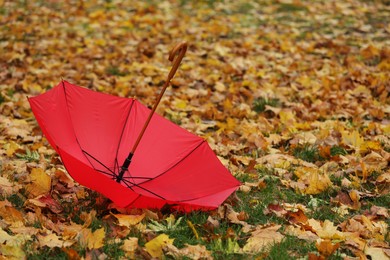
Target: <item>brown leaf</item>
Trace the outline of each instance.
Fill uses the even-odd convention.
[[[323,240],[319,239],[316,243],[316,247],[320,254],[326,258],[327,258],[333,254],[340,246],[340,243],[336,243],[334,244],[328,239]]]
[[[251,236],[247,241],[243,248],[243,251],[250,254],[255,254],[259,252],[260,252],[268,247],[273,244],[281,242],[284,237],[282,234],[277,231],[281,226],[282,225],[266,226],[262,226],[260,225],[256,227],[256,228],[251,234]]]
[[[204,245],[187,245],[183,248],[179,249],[175,247],[175,246],[171,244],[167,244],[164,248],[164,252],[165,251],[167,255],[170,255],[176,259],[180,259],[185,257],[191,259],[196,259],[194,260],[201,259],[213,259],[213,258],[210,251],[208,251]]]
[[[291,223],[294,224],[306,224],[308,220],[308,219],[304,212],[300,209],[298,209],[298,210],[294,212],[292,211],[288,211],[286,215],[287,220]]]

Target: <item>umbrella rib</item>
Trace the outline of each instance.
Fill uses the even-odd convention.
[[[116,175],[115,174],[111,174],[106,172],[102,170],[96,169],[94,167],[94,170],[102,173],[114,178]]]
[[[127,183],[130,183],[132,185],[136,186],[136,187],[141,189],[154,195],[160,198],[161,199],[165,200],[165,198],[145,188],[135,183],[123,179],[122,181],[126,186],[132,190],[133,190],[131,186]]]
[[[203,143],[207,141],[203,139],[197,146],[186,155],[169,168],[167,169],[163,172],[152,178],[141,183],[139,184],[143,184],[146,183],[150,181],[152,181],[160,177],[171,170],[173,168],[184,160],[190,155],[203,144]]]
[[[150,180],[154,178],[146,177],[136,177],[130,176],[126,176],[122,178],[127,179],[127,178],[130,179],[130,178],[133,179],[146,179]]]
[[[118,165],[118,171],[119,169],[119,163],[117,161],[119,151],[120,147],[120,146],[124,132],[125,129],[129,118],[129,116],[132,110],[135,100],[133,99],[129,110],[127,114],[127,116],[124,124],[122,130],[119,140],[116,152],[116,162]]]
[[[90,164],[93,169],[96,170],[97,170],[94,166],[90,160],[87,155],[88,155],[100,164],[110,172],[114,175],[112,176],[115,177],[116,176],[115,172],[114,172],[111,170],[106,166],[91,155],[88,153],[82,148],[80,143],[77,137],[76,136],[76,141],[78,145],[82,151],[85,157]],[[62,80],[62,86],[64,90],[65,100],[65,101],[67,105],[68,114],[71,121],[72,121],[72,118],[69,109],[68,101],[68,97],[65,85],[64,80]],[[72,126],[74,130],[73,124],[72,122]]]
[[[110,176],[116,176],[115,172],[108,168],[108,167],[98,160],[93,156],[84,150],[82,148],[82,152],[90,157],[106,169],[113,174]],[[87,156],[86,156],[92,167],[96,170],[97,170],[92,164],[89,160]],[[108,174],[107,172],[106,174]]]

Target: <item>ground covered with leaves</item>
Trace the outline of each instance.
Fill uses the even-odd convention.
[[[0,1],[0,155],[0,259],[113,259],[132,258],[249,259],[389,259],[390,151],[390,7],[388,1],[193,1],[152,1],[124,3],[116,1]],[[63,78],[75,84],[113,95],[129,97],[136,96],[143,104],[152,105],[169,69],[168,52],[174,44],[183,40],[189,41],[189,49],[181,67],[156,112],[184,128],[206,139],[224,164],[242,183],[240,189],[215,211],[184,214],[165,209],[160,211],[118,208],[99,194],[75,183],[67,174],[58,156],[42,135],[26,99],[44,92],[55,85]]]

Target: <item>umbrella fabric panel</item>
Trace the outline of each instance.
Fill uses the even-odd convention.
[[[153,178],[164,172],[180,161],[195,149],[200,144],[205,140],[191,133],[159,115],[154,114],[147,129],[146,130],[134,155],[128,171],[124,176],[142,177]],[[128,122],[124,131],[123,136],[118,155],[119,162],[123,162],[130,150],[133,146],[150,112],[150,110],[139,102],[135,101],[130,113]],[[133,179],[136,183],[146,181],[141,179]]]
[[[194,210],[211,210],[216,208],[220,205],[239,187],[233,187],[214,194],[197,199],[192,200],[181,203],[178,205],[173,207],[179,210],[185,211],[188,212]]]
[[[36,97],[33,97],[28,99],[33,112],[41,128],[43,133],[53,148],[57,151],[57,147],[65,148],[74,144],[77,143],[77,139],[74,133],[67,107],[64,90],[61,83],[52,89]]]
[[[239,183],[221,163],[205,140],[201,145],[171,168],[154,179],[150,181],[143,183],[142,187],[159,195],[167,200],[177,202],[197,199],[232,188],[238,188]],[[135,191],[141,194],[151,196],[147,191],[136,188],[135,186]]]
[[[64,82],[65,93],[70,117],[74,131],[81,149],[85,152],[91,164],[97,169],[104,170],[102,164],[114,171],[114,167],[118,168],[118,162],[116,161],[117,153],[121,140],[124,127],[128,119],[129,113],[135,100],[131,99],[117,97],[106,94],[93,91]],[[123,163],[120,160],[119,164]]]

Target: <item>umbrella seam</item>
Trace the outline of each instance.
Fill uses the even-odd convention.
[[[163,175],[169,171],[177,165],[183,161],[197,149],[204,143],[207,141],[204,139],[202,139],[200,143],[197,145],[190,151],[184,156],[174,164],[170,167],[164,171],[153,178],[152,178],[149,180],[140,183],[138,184],[142,184],[155,180]]]
[[[69,118],[72,123],[73,132],[76,133],[71,115],[69,110],[69,106],[66,88],[64,82],[66,81],[62,80],[62,86],[64,90],[65,101],[68,113]],[[75,134],[75,138],[77,143],[79,147],[83,153],[84,157],[86,158],[90,165],[95,171],[96,169],[90,160],[86,155],[84,152],[84,150],[80,144],[80,143],[76,135]],[[72,85],[71,83],[70,85]],[[108,168],[107,166],[106,168]]]
[[[120,166],[118,161],[118,157],[119,151],[121,144],[123,135],[125,131],[126,125],[127,127],[127,122],[128,122],[131,111],[132,111],[135,100],[133,98],[132,101],[129,111],[128,111],[126,119],[124,124],[122,130],[118,143],[116,151],[115,162],[115,169],[116,171],[116,166],[118,166],[118,174],[119,172],[119,168]]]

